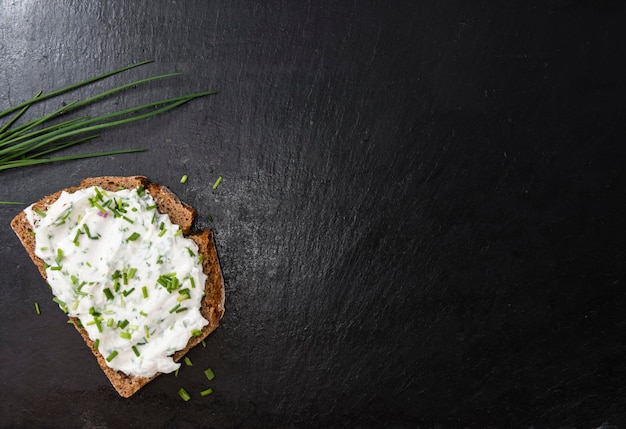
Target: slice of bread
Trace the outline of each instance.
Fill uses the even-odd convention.
[[[79,189],[96,186],[109,191],[115,191],[121,188],[133,189],[141,186],[154,198],[159,212],[169,215],[171,221],[180,227],[184,236],[193,240],[203,255],[203,270],[207,277],[205,285],[205,295],[202,301],[201,314],[210,323],[202,329],[202,335],[192,336],[184,349],[175,353],[172,358],[177,362],[192,348],[200,343],[217,328],[224,313],[224,285],[212,231],[208,229],[202,231],[192,232],[192,225],[197,213],[195,209],[181,201],[166,187],[150,182],[146,177],[140,176],[123,177],[107,176],[84,179],[79,186],[67,188],[45,197],[33,204],[33,208],[44,211],[57,200],[63,191],[71,193]],[[105,359],[94,346],[85,329],[80,326],[77,318],[69,317],[97,359],[98,363],[118,393],[123,397],[130,397],[158,375],[148,378],[126,375],[107,366]],[[45,280],[46,274],[44,261],[35,255],[35,238],[32,233],[32,228],[25,215],[22,210],[11,222],[11,226]]]

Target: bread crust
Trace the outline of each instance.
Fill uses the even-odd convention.
[[[159,212],[169,215],[172,222],[179,225],[185,237],[192,239],[198,246],[200,251],[204,256],[202,262],[203,270],[207,277],[205,284],[205,293],[200,310],[203,316],[209,323],[202,330],[202,335],[191,337],[185,348],[175,353],[172,358],[177,362],[192,348],[200,343],[219,326],[219,322],[224,314],[224,302],[225,298],[223,278],[219,262],[212,231],[208,229],[194,232],[192,226],[197,213],[195,209],[182,201],[166,187],[150,182],[145,176],[104,176],[85,179],[77,186],[64,189],[47,196],[33,204],[33,208],[44,211],[59,198],[63,191],[70,193],[93,186],[98,186],[104,190],[115,191],[121,187],[132,189],[142,186],[155,200]],[[70,317],[70,319],[96,358],[99,365],[118,393],[127,399],[152,380],[160,375],[160,372],[149,378],[126,375],[107,366],[105,359],[95,347],[86,330],[78,322],[78,318]],[[44,261],[35,255],[35,238],[32,233],[32,228],[22,210],[11,222],[11,226],[44,279],[47,279]]]

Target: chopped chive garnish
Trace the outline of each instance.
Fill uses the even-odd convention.
[[[44,218],[46,217],[46,213],[39,209],[34,209],[34,212],[40,216],[40,217]]]
[[[104,201],[104,199],[101,193],[97,187],[96,188],[95,186],[94,191],[96,195],[96,198],[100,201]]]
[[[202,330],[198,329],[195,329],[191,331],[192,336],[198,337],[198,336],[202,335]]]
[[[140,311],[140,315],[142,315],[144,317],[148,317],[148,314],[142,311]]]
[[[193,365],[190,358],[187,356],[185,356],[184,360],[186,365],[189,366],[193,366]]]
[[[180,303],[176,304],[173,308],[172,307],[169,311],[170,314],[176,312],[177,312],[177,311],[180,307]]]
[[[201,342],[201,343],[204,348],[206,347],[206,343],[203,339]]]
[[[49,270],[58,271],[59,271],[63,268],[59,266],[53,266],[49,268],[51,269]]]
[[[60,248],[57,249],[57,254],[55,260],[57,264],[61,264],[60,263],[63,257],[63,250]]]
[[[189,401],[190,400],[190,396],[188,393],[185,389],[181,387],[178,392],[179,396],[185,401]]]
[[[191,287],[194,288],[196,287],[195,284],[194,278],[193,277],[189,277],[190,283],[191,283]]]
[[[212,369],[211,368],[207,368],[204,372],[204,373],[206,377],[209,381],[213,380],[215,377],[215,375]]]
[[[212,189],[214,190],[218,187],[222,180],[222,176],[219,176],[213,185]]]
[[[209,395],[213,393],[213,390],[210,388],[207,389],[200,392],[201,396],[204,397]]]
[[[177,299],[177,302],[181,302],[185,300],[190,299],[189,295],[185,294],[180,295]]]
[[[109,318],[107,321],[107,327],[112,327],[114,323],[114,319],[113,318]]]
[[[184,184],[184,182],[185,184],[188,178],[188,175],[183,175],[181,179],[180,178],[180,183]]]
[[[212,215],[209,214],[207,218],[209,222],[213,222],[213,218]]]
[[[137,240],[140,236],[140,234],[136,232],[133,232],[127,239],[127,241],[133,241]]]
[[[188,310],[188,308],[187,307],[183,307],[178,309],[177,308],[176,313],[180,313]]]
[[[126,297],[136,289],[134,288],[129,289],[131,290],[127,290],[123,292],[123,295]]]
[[[181,368],[177,368],[174,374],[175,377],[177,377],[179,372],[179,369]]]
[[[126,328],[126,327],[129,323],[129,321],[128,320],[124,320],[122,321],[118,321],[117,326],[121,328],[122,329]]]
[[[99,347],[99,339],[96,339],[94,342],[93,347],[97,350]]]
[[[161,229],[158,235],[158,237],[162,237],[167,231],[167,229]]]
[[[79,302],[80,301],[76,300],[73,305],[72,308],[72,310],[76,310],[78,308]]]
[[[189,248],[191,247],[186,246],[186,248],[188,252],[191,257],[195,257],[196,256],[194,252]]]
[[[146,206],[146,210],[153,210],[157,208],[157,205],[149,205],[151,206]],[[153,222],[151,223],[154,223],[154,216],[156,215],[153,215]]]
[[[112,300],[114,297],[114,296],[110,289],[105,287],[103,291],[106,296],[108,300]]]
[[[137,269],[135,268],[130,268],[127,275],[128,279],[133,279],[136,273]]]
[[[34,303],[36,314],[40,315],[41,314],[40,309],[38,302],[36,302]]]
[[[73,240],[73,244],[74,242],[75,246],[79,246],[80,244],[78,238],[79,240],[79,236],[83,233],[82,232],[81,230],[77,230],[75,236]]]
[[[120,337],[124,339],[129,339],[129,341],[132,337],[132,335],[130,333],[126,332],[121,332],[120,335]]]
[[[109,354],[106,359],[109,362],[111,362],[118,354],[119,353],[115,350]]]
[[[144,195],[145,189],[141,184],[137,189],[137,192],[138,196],[142,197]]]
[[[149,330],[147,325],[144,325],[144,329],[146,336],[146,338],[150,338],[150,335]]]
[[[53,299],[53,303],[54,302],[63,307],[67,306],[66,305],[66,303],[58,298],[59,297],[54,297]]]
[[[133,346],[131,347],[135,355],[138,357],[140,356],[140,352],[138,350],[136,346]]]
[[[142,293],[144,298],[148,298],[148,291],[146,286],[143,286],[142,289]]]

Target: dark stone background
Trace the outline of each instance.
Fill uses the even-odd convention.
[[[49,90],[134,62],[154,58],[155,63],[32,109],[34,115],[111,85],[162,72],[181,71],[183,76],[136,88],[85,109],[91,115],[160,98],[208,89],[221,91],[161,117],[111,130],[74,152],[142,147],[148,152],[0,172],[0,200],[32,201],[90,176],[142,174],[169,187],[200,211],[197,226],[214,229],[226,282],[226,316],[206,345],[189,352],[194,365],[155,380],[130,400],[118,397],[75,331],[68,325],[8,224],[22,206],[0,206],[1,273],[0,278],[0,427],[164,428],[345,427],[494,427],[573,428],[626,427],[625,154],[626,7],[622,1],[246,1],[3,1],[0,10],[0,109],[27,99],[40,89]],[[182,385],[195,396],[185,404],[176,393]],[[208,384],[201,371],[210,365],[218,377]],[[197,392],[211,385],[214,395],[201,399]],[[214,191],[211,186],[220,174],[224,182]],[[39,302],[43,313],[36,316],[32,303]]]

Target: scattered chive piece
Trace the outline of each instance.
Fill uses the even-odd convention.
[[[106,359],[109,362],[111,362],[118,354],[119,353],[115,350],[109,354]]]
[[[137,269],[135,268],[130,268],[127,275],[128,277],[128,279],[133,279],[136,273]]]
[[[187,307],[183,307],[178,309],[177,308],[176,313],[180,313],[188,310],[188,308]]]
[[[144,324],[144,329],[146,336],[146,338],[150,338],[150,335],[148,327],[145,325]]]
[[[38,302],[36,302],[34,303],[35,309],[37,314],[39,315],[41,314],[40,309]]]
[[[53,303],[54,302],[63,307],[67,306],[65,305],[67,304],[63,301],[56,297],[54,297],[53,299]]]
[[[114,323],[114,322],[113,318],[109,318],[107,321],[107,327],[112,327]]]
[[[169,312],[170,314],[176,312],[180,307],[180,303],[178,303],[178,304],[174,306],[174,307],[169,310]]]
[[[99,347],[99,339],[96,339],[94,342],[93,347],[97,350]]]
[[[35,213],[39,215],[39,216],[43,218],[44,217],[46,217],[46,213],[39,209],[34,209]]]
[[[213,393],[213,390],[210,388],[207,389],[200,392],[201,396],[204,397],[209,395]]]
[[[105,287],[103,291],[106,296],[108,300],[112,300],[114,297],[114,296],[110,289]]]
[[[209,381],[213,380],[215,377],[215,375],[211,368],[207,368],[204,372],[205,375]]]
[[[129,290],[124,291],[123,294],[126,297],[127,296],[135,290],[134,286],[133,288],[132,288]]]
[[[186,365],[189,366],[193,366],[191,359],[187,356],[185,356],[184,360]]]
[[[143,286],[142,289],[142,293],[144,298],[148,298],[148,291],[146,286]]]
[[[209,214],[208,217],[207,216],[209,222],[213,222],[213,218],[212,215]]]
[[[140,236],[140,234],[136,232],[133,232],[127,239],[127,241],[133,241],[137,240]]]
[[[121,332],[120,335],[121,338],[130,340],[132,337],[132,335],[130,333],[126,332]]]
[[[206,347],[206,343],[203,339],[201,343],[203,347]]]
[[[219,176],[215,182],[212,187],[213,190],[217,189],[217,188],[221,182],[222,180],[222,176]]]
[[[191,331],[192,336],[198,337],[199,336],[203,333],[202,332],[200,329],[195,329]]]
[[[138,357],[140,356],[140,352],[138,350],[136,346],[132,346],[132,349],[136,356]]]
[[[181,179],[180,178],[180,183],[182,184],[186,183],[187,179],[188,179],[188,175],[183,175]]]
[[[178,392],[179,396],[185,401],[189,401],[190,397],[190,396],[187,391],[183,388],[181,387]]]
[[[127,325],[128,327],[129,322],[128,320],[124,320],[122,321],[118,321],[117,326],[121,328],[122,329],[126,328]]]
[[[174,374],[175,377],[177,377],[179,372],[179,368],[177,368]]]

